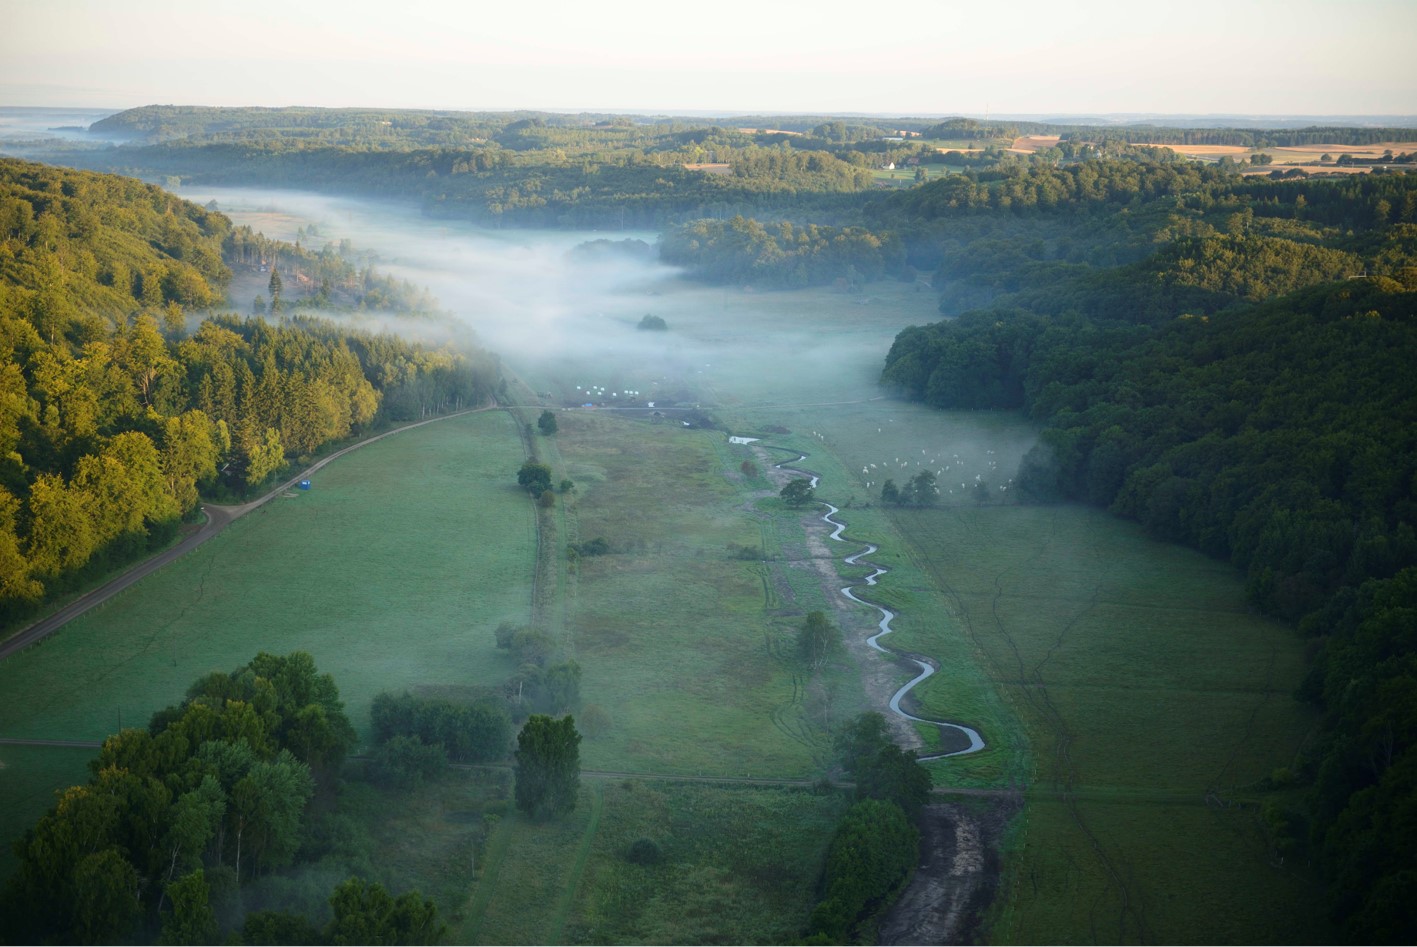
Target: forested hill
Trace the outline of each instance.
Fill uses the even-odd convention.
[[[1316,860],[1333,882],[1335,912],[1358,942],[1412,942],[1417,933],[1417,613],[1417,243],[1417,173],[1393,174],[1332,182],[1246,181],[1156,173],[1166,185],[1123,203],[1081,190],[1080,168],[1049,203],[1040,200],[1019,219],[1039,222],[1035,232],[999,228],[990,247],[957,246],[948,223],[977,216],[979,189],[961,184],[923,186],[891,208],[905,229],[945,239],[937,278],[947,309],[958,309],[962,281],[991,304],[947,321],[901,332],[887,358],[882,380],[904,395],[941,407],[1022,408],[1045,427],[1017,477],[1018,493],[1031,502],[1078,499],[1139,521],[1150,533],[1228,559],[1245,575],[1252,600],[1263,611],[1292,621],[1312,642],[1314,659],[1301,695],[1325,711],[1324,733],[1295,775],[1311,792],[1306,810],[1264,812],[1279,851]],[[1116,232],[1148,234],[1141,258],[1103,266]],[[1013,191],[1042,194],[1049,171]],[[990,249],[1017,265],[989,265]]]
[[[473,405],[489,398],[500,378],[495,358],[487,353],[432,350],[391,337],[364,334],[308,317],[280,321],[192,313],[222,304],[233,266],[256,268],[253,257],[275,260],[273,308],[300,314],[305,297],[335,306],[372,290],[380,303],[408,297],[399,286],[346,263],[260,238],[222,216],[130,179],[0,159],[0,628],[10,625],[59,592],[168,538],[205,489],[233,495],[273,478],[288,462],[387,420]],[[320,277],[280,298],[279,268],[296,284],[306,271]]]

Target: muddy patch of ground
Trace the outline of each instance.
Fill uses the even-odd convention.
[[[1008,823],[1023,804],[1017,793],[925,806],[921,819],[921,860],[907,888],[882,919],[878,931],[879,944],[972,944],[980,941],[982,920],[996,892],[1000,875],[1001,843]]]

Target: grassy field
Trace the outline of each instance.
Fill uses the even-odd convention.
[[[814,903],[815,876],[845,801],[839,794],[815,795],[802,791],[744,787],[728,789],[687,784],[620,782],[604,785],[604,813],[588,854],[580,896],[565,931],[570,943],[791,943],[800,937]],[[646,838],[660,848],[663,859],[652,865],[633,864],[625,857],[632,843]]]
[[[485,413],[449,420],[385,439],[333,463],[315,478],[314,489],[274,500],[192,553],[67,626],[48,640],[0,664],[0,737],[98,741],[120,726],[145,726],[153,711],[179,700],[194,679],[212,669],[231,670],[263,650],[281,653],[306,649],[323,672],[333,673],[357,730],[367,733],[369,702],[379,691],[497,684],[511,673],[510,659],[495,649],[492,630],[501,619],[527,620],[535,539],[531,506],[513,482],[524,448],[504,413]],[[37,797],[49,777],[35,769],[49,751],[19,752],[6,748],[0,781],[6,801]]]
[[[965,507],[895,514],[917,566],[948,596],[948,619],[935,627],[911,623],[902,628],[901,644],[924,651],[955,647],[954,633],[965,631],[998,691],[1025,722],[1033,751],[1027,780],[1031,797],[1008,864],[995,939],[1006,942],[1179,940],[1212,942],[1310,940],[1323,929],[1312,880],[1273,860],[1258,826],[1256,783],[1277,768],[1292,765],[1315,720],[1290,696],[1302,673],[1301,652],[1291,630],[1249,614],[1230,568],[1189,551],[1148,540],[1136,527],[1081,508]],[[935,702],[935,688],[926,688],[926,706]]]
[[[898,188],[908,188],[916,184],[916,173],[919,168],[924,168],[927,181],[934,180],[948,176],[951,172],[943,165],[932,164],[915,167],[903,166],[892,169],[878,168],[872,170],[873,179],[878,186],[888,186]]]
[[[555,444],[568,476],[575,481],[574,528],[581,542],[604,537],[613,551],[607,555],[581,557],[574,565],[576,591],[570,624],[574,653],[584,671],[583,698],[609,712],[613,725],[605,735],[586,744],[582,758],[593,768],[659,773],[806,776],[818,771],[826,735],[807,732],[794,683],[794,664],[778,657],[779,616],[802,613],[802,608],[765,579],[765,566],[731,557],[728,544],[762,547],[773,517],[759,513],[721,433],[685,429],[673,422],[655,424],[609,413],[563,412]]]
[[[202,672],[235,668],[260,651],[310,651],[322,672],[334,673],[355,728],[366,732],[368,703],[378,691],[427,685],[494,684],[512,671],[495,647],[491,631],[501,619],[525,619],[529,601],[527,577],[535,543],[531,507],[513,481],[523,450],[505,414],[489,413],[454,419],[378,442],[328,467],[315,478],[314,489],[275,499],[194,552],[71,624],[54,637],[0,665],[0,689],[11,697],[0,709],[0,736],[99,740],[116,727],[120,713],[125,725],[144,725],[153,711],[175,701]]]

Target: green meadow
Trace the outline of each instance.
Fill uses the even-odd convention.
[[[776,631],[759,564],[731,557],[729,544],[762,546],[761,520],[745,499],[722,433],[688,430],[673,422],[656,424],[607,413],[565,412],[555,439],[568,476],[577,484],[572,502],[579,541],[605,538],[611,553],[578,558],[571,627],[574,654],[584,670],[583,699],[608,711],[613,723],[607,734],[585,745],[583,760],[593,768],[655,773],[813,776],[814,752],[823,748],[825,733],[812,740],[795,727],[793,663],[776,658]]]
[[[963,506],[893,514],[913,564],[945,597],[940,622],[903,622],[899,644],[930,653],[957,647],[965,635],[997,692],[1023,722],[1029,739],[1028,804],[1013,839],[993,936],[1015,943],[1076,939],[1228,942],[1307,939],[1323,927],[1314,881],[1270,852],[1260,825],[1261,780],[1294,763],[1315,718],[1291,697],[1303,672],[1301,650],[1293,631],[1247,611],[1239,581],[1225,564],[1145,537],[1135,526],[1080,507]],[[948,713],[954,698],[945,679],[922,687],[923,706]],[[931,764],[948,780],[953,763]]]
[[[0,709],[0,736],[99,741],[119,724],[143,726],[154,711],[178,699],[195,678],[210,670],[237,667],[259,651],[310,651],[321,671],[333,673],[356,729],[366,732],[368,702],[380,691],[426,686],[494,684],[507,676],[491,634],[498,621],[527,615],[530,592],[527,578],[535,544],[533,512],[511,478],[524,455],[511,421],[503,412],[487,412],[448,420],[374,443],[321,470],[309,491],[293,490],[236,522],[212,541],[69,625],[47,640],[0,665],[0,688],[10,697]]]

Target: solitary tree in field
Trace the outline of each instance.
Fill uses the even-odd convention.
[[[517,480],[519,485],[534,497],[539,497],[551,488],[551,470],[547,465],[528,459],[519,470]]]
[[[903,497],[908,496],[913,505],[922,506],[930,506],[934,504],[937,498],[936,478],[932,472],[926,470],[918,473],[908,481],[906,488],[901,491]]]
[[[576,730],[572,716],[558,718],[538,714],[530,716],[518,736],[518,747],[516,754],[515,796],[517,808],[536,819],[544,819],[568,813],[574,809],[579,786],[579,744],[582,738]]]
[[[556,433],[558,428],[557,420],[554,413],[548,409],[543,411],[538,420],[538,427],[543,435],[551,435]]]
[[[798,650],[805,662],[814,670],[822,666],[828,657],[840,645],[840,636],[838,630],[828,621],[824,611],[812,611],[806,617],[797,637]]]
[[[814,490],[809,479],[795,478],[786,484],[780,492],[780,497],[790,506],[799,507],[813,500],[814,496]]]

